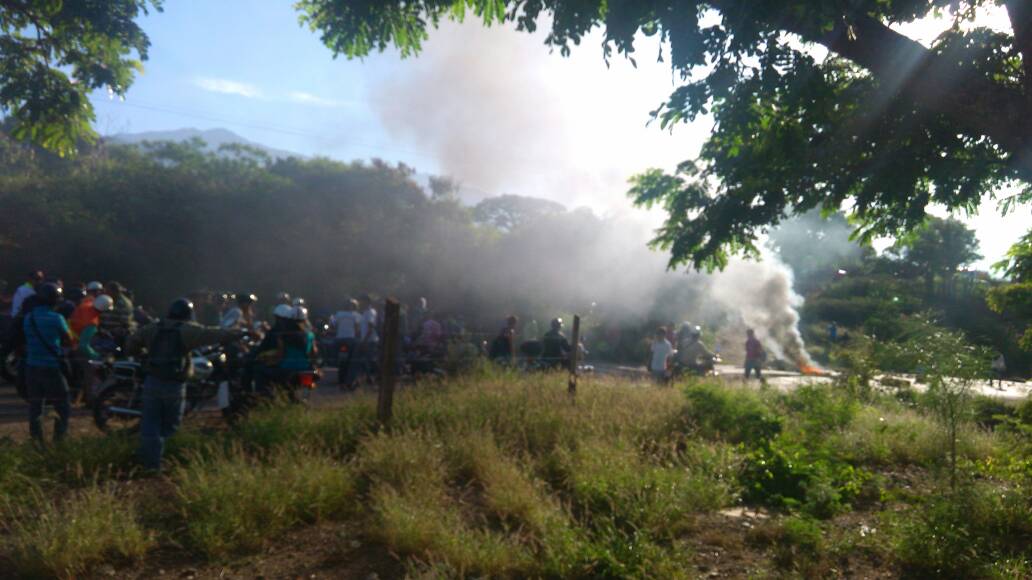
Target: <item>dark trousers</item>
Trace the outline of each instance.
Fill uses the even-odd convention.
[[[343,339],[337,339],[335,343],[338,358],[337,362],[338,370],[338,385],[350,387],[354,382],[355,378],[352,373],[352,362],[356,354],[355,352],[357,340],[353,338],[347,338]],[[341,348],[347,346],[347,351],[342,353]]]
[[[761,375],[762,361],[760,360],[750,359],[746,359],[744,369],[745,373],[745,377],[747,380],[750,376],[751,371],[755,371],[756,376],[759,380],[763,377]]]
[[[185,397],[185,383],[160,381],[149,376],[145,381],[142,392],[143,413],[141,424],[141,437],[140,458],[145,468],[156,471],[160,470],[165,443],[178,429],[182,421]]]
[[[58,441],[64,438],[68,429],[71,410],[69,388],[67,383],[59,368],[51,368],[26,366],[26,388],[29,404],[29,425],[31,437],[38,441],[43,441],[42,415],[45,403],[51,405],[58,414],[54,429],[54,440]]]

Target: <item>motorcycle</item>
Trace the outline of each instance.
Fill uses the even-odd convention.
[[[718,376],[719,372],[716,369],[716,365],[723,361],[718,353],[710,357],[702,357],[693,365],[676,362],[671,369],[671,379],[677,379],[683,377],[697,377]]]
[[[95,395],[92,406],[94,423],[102,432],[109,433],[120,431],[136,432],[139,428],[143,407],[142,393],[145,376],[144,367],[140,361],[132,360],[100,361],[101,371],[106,374],[106,379]],[[186,393],[184,403],[184,418],[217,397],[222,389],[232,391],[233,380],[228,370],[226,355],[222,347],[208,347],[191,352],[194,374],[186,383]],[[232,406],[228,405],[224,410],[224,416]]]

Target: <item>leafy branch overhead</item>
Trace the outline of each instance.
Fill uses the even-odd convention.
[[[550,25],[545,43],[565,54],[597,27],[603,31],[603,56],[634,56],[638,35],[657,35],[665,42],[658,57],[668,62],[682,83],[652,115],[664,128],[707,115],[715,125],[697,160],[685,163],[674,175],[655,170],[635,179],[631,193],[639,204],[664,206],[669,216],[655,243],[672,251],[671,266],[688,263],[698,267],[721,267],[731,253],[756,252],[755,236],[790,215],[818,208],[831,212],[851,202],[860,239],[912,230],[924,221],[928,204],[939,203],[951,210],[970,211],[1003,184],[1032,182],[1032,0],[859,0],[846,3],[794,0],[631,1],[627,0],[397,0],[375,1],[299,0],[302,18],[335,53],[357,58],[395,45],[404,56],[418,54],[431,29],[445,19],[479,18],[485,24],[512,23],[523,32]],[[900,33],[894,25],[933,16],[950,18],[956,24],[927,47]],[[1003,33],[976,26],[975,13],[998,6],[1008,14],[1014,33]],[[1027,188],[1015,201],[1032,199]]]
[[[88,97],[94,89],[107,89],[113,95],[123,96],[148,55],[149,40],[135,20],[141,13],[146,14],[150,6],[161,11],[161,0],[0,0],[0,112],[14,120],[13,138],[29,141],[61,155],[73,154],[81,142],[92,142],[97,138],[92,126],[95,115]]]

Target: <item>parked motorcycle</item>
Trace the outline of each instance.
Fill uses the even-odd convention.
[[[106,370],[107,378],[98,390],[93,400],[93,416],[96,426],[105,433],[138,430],[143,408],[142,391],[145,375],[143,364],[135,360],[117,360],[110,363]],[[224,347],[208,347],[191,352],[194,371],[193,376],[187,381],[184,409],[184,416],[189,415],[217,397],[221,388],[234,392],[235,382],[229,372]]]

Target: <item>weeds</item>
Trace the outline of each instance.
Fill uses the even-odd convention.
[[[101,563],[138,560],[153,546],[152,536],[139,523],[133,501],[116,492],[114,487],[105,485],[92,487],[74,493],[63,501],[53,501],[38,493],[32,501],[9,514],[7,526],[9,557],[18,575],[24,577],[73,577],[85,574]]]
[[[173,471],[180,509],[190,543],[209,557],[218,558],[257,549],[287,530],[302,523],[344,516],[354,509],[355,482],[351,468],[326,457],[311,453],[280,452],[261,459],[250,458],[236,449],[220,455],[198,456]]]

